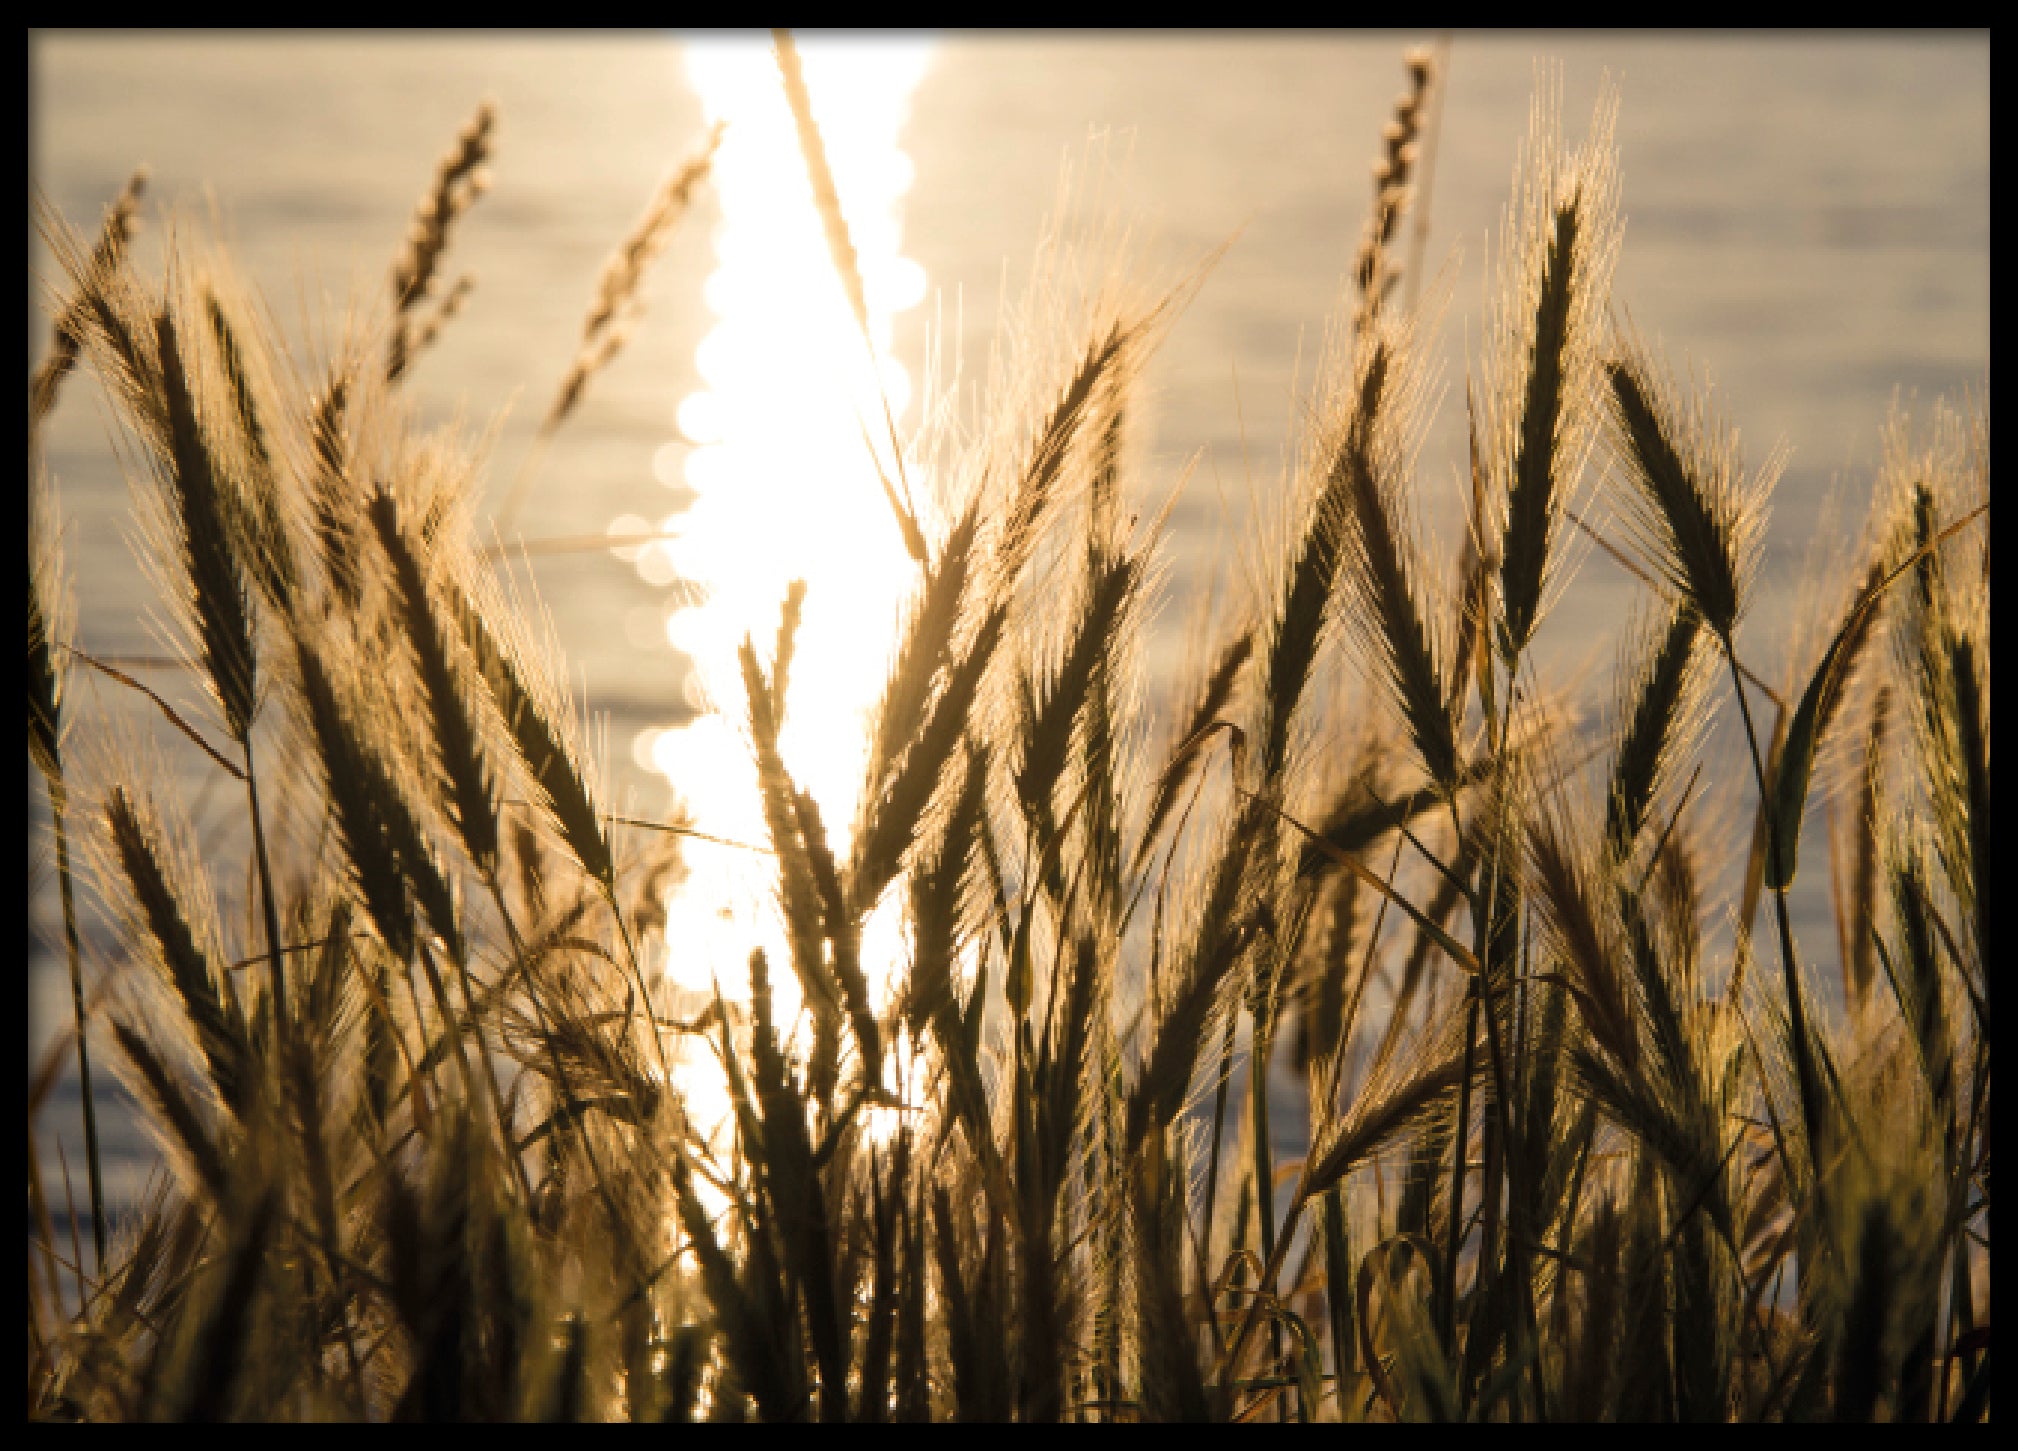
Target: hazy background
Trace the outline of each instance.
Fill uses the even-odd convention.
[[[1452,268],[1442,347],[1447,395],[1420,461],[1421,515],[1447,568],[1456,557],[1465,347],[1478,339],[1487,237],[1496,231],[1541,57],[1562,62],[1565,139],[1580,140],[1603,76],[1620,85],[1625,240],[1613,298],[1675,361],[1711,375],[1754,467],[1781,440],[1794,451],[1776,497],[1762,597],[1740,645],[1769,679],[1788,673],[1773,608],[1798,594],[1805,562],[1860,527],[1888,404],[1986,386],[1989,361],[1989,47],[1987,35],[1718,36],[1456,35],[1430,205],[1428,269]],[[217,224],[306,357],[335,337],[347,303],[383,317],[391,258],[438,158],[483,96],[500,104],[491,190],[458,228],[447,268],[476,273],[471,302],[409,379],[424,420],[496,427],[488,478],[499,498],[570,355],[603,259],[701,129],[676,36],[660,33],[530,36],[30,35],[30,181],[86,231],[138,161],[153,169],[137,257],[150,276],[160,267],[161,207]],[[1233,238],[1153,363],[1140,443],[1145,491],[1157,501],[1195,465],[1172,522],[1173,594],[1155,637],[1158,670],[1173,656],[1202,581],[1238,568],[1252,498],[1276,498],[1297,404],[1363,229],[1379,132],[1403,83],[1402,52],[1430,35],[952,37],[937,39],[902,141],[916,172],[904,211],[903,250],[927,272],[928,302],[899,320],[896,351],[917,377],[928,317],[941,317],[971,380],[981,377],[1004,287],[1016,296],[1068,156],[1085,165],[1089,135],[1107,135],[1095,195],[1127,212],[1167,276]],[[654,477],[679,400],[694,389],[713,208],[704,197],[646,283],[644,322],[555,443],[520,525],[528,539],[595,533],[623,514],[658,519],[682,501]],[[664,811],[670,790],[632,760],[632,738],[689,712],[683,664],[663,641],[672,592],[603,551],[538,559],[537,582],[592,709],[608,716],[612,771],[636,810]],[[85,646],[111,654],[159,654],[125,527],[130,502],[94,386],[73,376],[46,435]],[[1542,634],[1545,666],[1608,665],[1617,628],[1641,588],[1595,551]],[[60,958],[35,944],[61,940],[51,870],[34,877],[29,1049],[69,1018]],[[28,361],[46,349],[48,260],[30,221]],[[153,732],[149,706],[77,674],[73,710],[106,712]],[[107,1147],[119,1194],[131,1193],[148,1156],[128,1121],[114,1118]],[[42,1120],[44,1156],[60,1133],[83,1188],[74,1088]],[[199,820],[227,821],[236,800],[189,767],[183,789]],[[46,856],[46,804],[30,772],[30,856]],[[1834,945],[1820,897],[1798,901],[1805,936]]]

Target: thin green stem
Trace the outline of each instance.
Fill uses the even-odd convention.
[[[604,884],[604,895],[624,946],[631,974],[640,996],[640,1001],[662,1073],[670,1085],[671,1079],[671,1065],[666,1053],[662,1035],[658,1031],[649,987],[644,977],[634,941],[617,900],[612,886]]]
[[[1824,1151],[1819,1094],[1808,1035],[1806,1011],[1784,889],[1772,889],[1774,901],[1795,1060],[1811,1166],[1819,1194],[1820,1160]],[[1765,772],[1753,719],[1738,671],[1733,644],[1727,637],[1721,640],[1730,667],[1761,800],[1760,812],[1765,822],[1768,852],[1775,880],[1783,880],[1778,861],[1779,839],[1772,789]]]
[[[1538,1330],[1527,1258],[1527,1231],[1522,1192],[1525,1186],[1516,1179],[1515,1167],[1522,1157],[1511,1119],[1510,1075],[1502,1052],[1496,1012],[1488,998],[1484,1013],[1490,1066],[1493,1076],[1499,1146],[1498,1169],[1504,1177],[1507,1193],[1508,1273],[1515,1276],[1525,1327],[1538,1348]],[[1506,712],[1500,726],[1497,762],[1502,777],[1493,810],[1492,865],[1489,887],[1483,903],[1484,926],[1479,935],[1480,980],[1487,995],[1492,991],[1491,978],[1497,955],[1491,948],[1499,933],[1493,918],[1506,842],[1504,773],[1507,768],[1505,743],[1510,734],[1511,716],[1517,692],[1510,689]],[[1546,1421],[1539,1353],[1528,1360],[1537,1418]],[[1489,1268],[1492,1235],[1488,1234],[1480,1257],[1480,1275]],[[1488,1182],[1482,1192],[1497,1197],[1498,1184]]]
[[[1439,1333],[1446,1359],[1456,1355],[1457,1262],[1464,1233],[1463,1199],[1472,1077],[1476,1060],[1482,982],[1489,938],[1489,914],[1499,863],[1500,812],[1504,801],[1503,776],[1505,768],[1504,749],[1495,749],[1502,780],[1495,796],[1489,854],[1481,859],[1478,880],[1485,885],[1485,891],[1468,893],[1473,922],[1474,960],[1480,964],[1480,973],[1467,979],[1467,1008],[1464,1058],[1453,1132],[1451,1186],[1441,1292],[1438,1299]],[[1503,746],[1507,731],[1506,721],[1498,723],[1498,745]],[[1509,694],[1511,698],[1514,673],[1509,670]],[[1489,716],[1487,726],[1489,736],[1496,724]],[[1452,810],[1454,824],[1458,820],[1454,799]],[[1507,717],[1512,712],[1509,698]]]
[[[1281,1230],[1267,1259],[1235,1336],[1225,1353],[1221,1383],[1230,1390],[1238,1373],[1241,1358],[1252,1330],[1259,1319],[1262,1306],[1273,1289],[1309,1196],[1307,1174],[1300,1174]]]
[[[1230,1079],[1233,1047],[1238,1014],[1229,1013],[1223,1035],[1219,1071],[1216,1078],[1215,1110],[1208,1159],[1208,1170],[1205,1182],[1204,1215],[1204,1233],[1209,1247],[1218,1182],[1226,1104]]]
[[[465,1001],[465,1009],[477,1046],[479,1059],[483,1069],[483,1086],[490,1101],[500,1137],[501,1148],[512,1167],[529,1211],[533,1203],[533,1190],[511,1127],[487,1040],[478,1016],[475,996],[468,967],[466,950],[458,939],[448,942],[451,957]]]
[[[1466,1166],[1467,1130],[1470,1108],[1470,1088],[1475,1062],[1480,1002],[1477,977],[1467,979],[1467,1018],[1464,1056],[1453,1135],[1453,1158],[1445,1260],[1441,1268],[1443,1282],[1438,1303],[1439,1331],[1446,1359],[1455,1355],[1457,1260],[1463,1233],[1463,1185]]]
[[[1279,1259],[1278,1249],[1286,1249],[1294,1228],[1287,1224],[1278,1242],[1275,1220],[1272,1151],[1268,1108],[1267,1071],[1273,1035],[1271,1030],[1273,986],[1271,973],[1253,1007],[1253,1040],[1250,1056],[1250,1123],[1253,1164],[1256,1181],[1256,1200],[1263,1257],[1271,1270],[1261,1280],[1260,1293],[1268,1294]],[[1271,1345],[1279,1361],[1281,1353],[1281,1321],[1271,1318]]]
[[[1539,1343],[1538,1326],[1532,1291],[1532,1280],[1526,1261],[1528,1241],[1522,1191],[1524,1186],[1516,1181],[1514,1166],[1521,1156],[1511,1121],[1507,1083],[1495,1015],[1488,1006],[1485,1017],[1490,1064],[1494,1077],[1501,1160],[1508,1192],[1508,1273],[1514,1276],[1520,1296],[1519,1304],[1529,1336]],[[1528,1359],[1532,1393],[1535,1397],[1537,1420],[1547,1421],[1539,1354]],[[1488,1186],[1488,1193],[1495,1192],[1494,1186]]]
[[[273,988],[271,996],[273,1043],[281,1043],[281,1033],[294,1031],[286,1012],[285,980],[280,930],[259,797],[249,728],[241,742],[245,763],[245,775],[259,877],[263,923],[266,933]],[[355,1400],[361,1415],[368,1403],[347,1306],[343,1302],[336,1264],[337,1246],[325,1238],[321,1244],[332,1293],[338,1300],[343,1342]]]
[[[560,1060],[554,1040],[553,1028],[538,990],[530,981],[529,964],[523,940],[506,902],[494,864],[485,874],[486,885],[500,914],[517,966],[517,972],[528,979],[526,994],[538,1021],[543,1045],[558,1089],[572,1121],[578,1126],[578,1137],[611,1221],[612,1234],[618,1232],[623,1222],[585,1127],[583,1112]],[[515,1144],[512,1153],[517,1157]]]
[[[319,1247],[330,1294],[335,1301],[354,1405],[359,1418],[368,1418],[369,1401],[363,1378],[363,1363],[357,1348],[348,1301],[343,1291],[340,1268],[343,1257],[336,1239],[337,1230],[334,1225],[318,1225],[312,1236]]]
[[[100,1279],[104,1275],[106,1228],[101,1161],[85,1024],[86,1012],[81,977],[81,956],[65,817],[65,793],[59,781],[51,780],[48,784],[57,849],[58,871],[76,1035],[96,1269]]]
[[[262,913],[267,939],[272,987],[270,1006],[271,1012],[272,1041],[279,1044],[287,1017],[286,986],[277,909],[274,898],[270,865],[257,789],[257,781],[249,728],[241,743],[245,762],[245,775],[260,883]]]
[[[1266,1075],[1272,1037],[1264,1020],[1267,1010],[1266,1004],[1258,1002],[1253,1014],[1253,1041],[1250,1054],[1250,1125],[1262,1254],[1265,1261],[1273,1258],[1276,1238]]]
[[[259,879],[261,905],[272,984],[270,1005],[272,1042],[279,1045],[294,1028],[287,1013],[284,957],[272,876],[258,792],[250,727],[240,739]],[[321,1246],[332,1293],[337,1300],[351,1388],[361,1415],[368,1404],[362,1376],[362,1367],[353,1337],[348,1308],[343,1301],[336,1263],[337,1246],[323,1238]]]

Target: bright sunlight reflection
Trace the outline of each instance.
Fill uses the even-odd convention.
[[[798,784],[817,799],[837,858],[844,859],[865,768],[866,721],[887,671],[900,606],[916,575],[879,484],[869,439],[889,458],[884,403],[902,430],[911,378],[889,353],[892,317],[923,299],[924,270],[900,253],[900,205],[914,170],[898,139],[930,48],[920,39],[800,41],[804,75],[862,277],[871,333],[865,341],[833,263],[768,37],[696,40],[686,47],[686,68],[710,122],[727,122],[712,176],[721,214],[704,300],[715,321],[695,358],[704,387],[678,404],[679,439],[661,452],[662,476],[695,491],[693,506],[662,521],[680,537],[636,551],[635,566],[647,580],[686,580],[697,603],[669,615],[667,637],[694,662],[703,712],[687,726],[646,734],[638,750],[686,801],[698,831],[767,846],[736,647],[749,634],[768,669],[789,582],[803,578],[807,588],[780,751]],[[695,841],[685,854],[692,873],[668,905],[666,975],[699,1007],[718,983],[725,999],[747,998],[749,951],[760,944],[769,956],[780,1028],[793,1024],[800,998],[775,900],[772,858]],[[683,1076],[696,1126],[706,1132],[727,1115],[717,1069],[699,1044],[687,1039],[696,1071]],[[896,914],[887,905],[866,923],[863,961],[880,1008],[888,986],[876,973],[897,958]]]

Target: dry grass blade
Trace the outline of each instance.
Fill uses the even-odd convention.
[[[1950,567],[1936,549],[1956,525],[1941,529],[1940,517],[1957,490],[1951,416],[1937,415],[1936,445],[1931,451],[1907,456],[1904,422],[1897,419],[1889,431],[1887,471],[1896,498],[1887,525],[1894,553],[1907,553],[1914,580],[1892,640],[1894,669],[1905,688],[1915,757],[1924,779],[1940,862],[1962,914],[1971,919],[1977,959],[1987,962],[1989,895],[1979,889],[1990,842],[1987,668],[1989,664],[1988,550],[1980,583],[1968,571]],[[1988,493],[1981,483],[1972,486],[1978,498]],[[1981,502],[1962,522],[1988,507]]]
[[[673,1159],[673,1176],[681,1222],[691,1242],[700,1271],[702,1285],[722,1329],[729,1358],[743,1389],[755,1400],[761,1417],[772,1422],[795,1419],[803,1403],[803,1389],[783,1370],[797,1361],[791,1357],[781,1366],[760,1306],[753,1304],[738,1275],[735,1263],[723,1248],[694,1185],[692,1172],[683,1151]]]
[[[1482,709],[1490,714],[1491,685],[1489,621],[1492,613],[1492,580],[1498,562],[1485,547],[1486,487],[1479,445],[1479,410],[1470,378],[1466,381],[1466,407],[1469,480],[1466,521],[1457,577],[1455,648],[1451,660],[1452,716],[1462,723],[1467,687],[1477,684]]]
[[[1146,1140],[1161,1133],[1181,1111],[1208,1021],[1251,936],[1238,916],[1251,857],[1261,844],[1267,819],[1258,811],[1242,811],[1222,843],[1198,911],[1188,954],[1179,970],[1178,985],[1165,999],[1140,1072],[1128,1096],[1126,1141],[1132,1154],[1140,1152]]]
[[[67,646],[62,649],[65,656],[74,658],[114,680],[148,697],[172,726],[199,748],[222,770],[241,781],[247,779],[244,770],[225,757],[155,691],[126,673],[76,648]]]
[[[63,701],[67,673],[63,655],[53,648],[70,629],[72,601],[59,552],[60,525],[53,516],[50,481],[32,457],[28,482],[27,657],[27,717],[29,756],[44,780],[56,842],[56,867],[74,1023],[96,1267],[104,1273],[107,1239],[101,1152],[86,1023],[81,940],[66,819],[68,792],[62,763]],[[32,1123],[38,1101],[32,1091],[28,1115]],[[40,1319],[31,1309],[31,1325]]]
[[[1053,1000],[1033,1077],[1034,1113],[1040,1178],[1035,1186],[1041,1196],[1054,1196],[1063,1185],[1070,1167],[1067,1155],[1073,1136],[1081,1127],[1081,1102],[1088,1086],[1085,1058],[1095,1033],[1095,1017],[1102,1014],[1102,968],[1097,941],[1089,931],[1061,953],[1052,988]]]
[[[1945,1120],[1951,1115],[1955,1094],[1954,1044],[1936,946],[1936,916],[1924,847],[1910,835],[1895,844],[1887,844],[1885,866],[1899,953],[1882,952],[1882,960],[1938,1118]]]
[[[1298,859],[1298,876],[1307,878],[1321,873],[1332,860],[1331,851],[1355,854],[1369,849],[1390,832],[1407,827],[1445,802],[1444,796],[1433,785],[1385,798],[1374,788],[1371,777],[1355,777],[1341,793],[1315,833],[1325,845],[1307,844]],[[1499,768],[1496,757],[1485,756],[1464,765],[1457,782],[1461,793],[1480,785]]]
[[[1988,645],[1964,633],[1950,637],[1950,671],[1956,683],[1955,698],[1958,752],[1962,761],[1962,811],[1955,813],[1967,817],[1962,830],[1952,832],[1946,855],[1951,886],[1974,912],[1974,945],[1979,967],[1986,967],[1989,959],[1989,909],[1991,895],[1985,887],[1993,848],[1990,798]]]
[[[873,1150],[870,1157],[869,1233],[874,1246],[874,1271],[869,1296],[869,1324],[861,1359],[860,1384],[853,1413],[855,1420],[874,1424],[887,1419],[890,1370],[898,1303],[898,1217],[908,1175],[910,1138],[900,1134],[893,1152],[894,1162],[887,1167]]]
[[[1344,867],[1362,882],[1372,887],[1397,906],[1450,957],[1453,962],[1468,973],[1475,975],[1480,971],[1477,958],[1409,900],[1356,858],[1332,845],[1329,841],[1291,815],[1262,797],[1243,792],[1247,799],[1290,826],[1310,844],[1334,863]]]
[[[828,249],[865,346],[874,358],[874,345],[858,259],[812,107],[797,49],[788,30],[773,28],[774,52]],[[930,561],[903,473],[902,450],[886,398],[883,403],[893,456],[898,470],[898,487],[893,489],[880,457],[871,452],[879,478],[909,553],[922,566]]]
[[[1702,1131],[1713,1127],[1686,1102],[1686,1092],[1660,1074],[1627,1070],[1581,1043],[1571,1046],[1570,1060],[1582,1089],[1621,1127],[1644,1144],[1674,1175],[1686,1205],[1694,1196],[1727,1236],[1734,1231],[1728,1200],[1719,1187],[1728,1158],[1718,1143]]]
[[[1801,822],[1816,753],[1842,700],[1864,644],[1870,637],[1882,584],[1878,566],[1874,566],[1821,657],[1794,711],[1772,777],[1774,804],[1771,820],[1777,839],[1766,858],[1765,887],[1781,892],[1792,884],[1796,871]]]
[[[788,30],[772,30],[778,66],[830,253],[854,316],[866,336],[869,329],[866,295],[856,254],[811,105],[797,49]]]
[[[806,587],[804,580],[793,580],[789,586],[781,611],[771,674],[772,712],[774,723],[782,730],[786,714],[790,672],[797,632],[803,615]]]
[[[1879,810],[1882,798],[1881,773],[1890,716],[1890,687],[1881,687],[1872,701],[1858,782],[1853,831],[1855,853],[1849,892],[1848,945],[1844,966],[1850,1001],[1860,1004],[1867,998],[1877,964],[1871,938],[1877,924],[1877,890]]]
[[[861,1058],[862,1082],[866,1093],[881,1089],[882,1050],[879,1030],[860,961],[860,925],[851,908],[814,799],[803,790],[794,793],[794,806],[810,872],[823,909],[826,936],[831,946],[831,968],[853,1028]]]

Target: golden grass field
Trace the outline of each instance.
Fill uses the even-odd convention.
[[[1202,275],[1142,264],[1116,230],[1065,230],[1043,258],[972,419],[913,430],[853,399],[877,472],[859,527],[889,553],[902,619],[864,739],[853,811],[808,787],[800,732],[832,602],[798,581],[733,649],[733,721],[761,839],[725,845],[690,821],[620,811],[528,580],[483,552],[627,340],[644,274],[708,186],[725,133],[704,129],[609,255],[570,362],[549,359],[531,460],[489,494],[481,439],[415,419],[408,378],[463,308],[454,252],[497,139],[489,105],[452,138],[390,266],[390,296],[293,351],[222,243],[178,219],[161,277],[133,265],[143,176],[87,231],[40,203],[51,327],[30,384],[29,750],[50,810],[42,890],[61,899],[72,1019],[29,1078],[28,1404],[31,1419],[934,1420],[1980,1420],[1989,1411],[1989,447],[1987,391],[1894,412],[1860,535],[1796,620],[1760,620],[1764,533],[1783,457],[1730,428],[1727,402],[1626,321],[1617,88],[1573,118],[1542,71],[1466,359],[1437,355],[1450,290],[1430,285],[1408,235],[1443,75],[1441,51],[1406,56],[1339,313],[1320,325],[1278,527],[1256,569],[1194,631],[1174,711],[1144,687],[1145,634],[1170,585],[1165,494],[1142,476],[1143,371]],[[83,649],[43,429],[87,373],[102,387],[187,692],[173,698]],[[771,910],[730,979],[672,984],[687,913],[668,892],[703,851],[735,851]],[[795,46],[781,32],[773,55],[846,318],[876,350],[858,254]],[[1636,580],[1606,675],[1551,678],[1535,640],[1594,548]],[[135,1098],[169,1165],[139,1205],[106,1207],[94,1106],[111,1077]],[[1427,546],[1417,456],[1438,407],[1462,423],[1469,464],[1461,558]],[[40,1106],[74,1061],[87,1114],[81,1182],[50,1183],[35,1146]],[[198,831],[161,754],[198,747],[244,824],[224,845]],[[144,697],[158,741],[78,708],[86,677]],[[79,897],[118,920],[118,972],[86,971]],[[1800,643],[1790,685],[1763,678],[1749,647],[1767,628]],[[1825,880],[1834,930],[1796,937],[1788,892]],[[1717,781],[1703,741],[1719,720],[1742,732],[1741,777]]]

